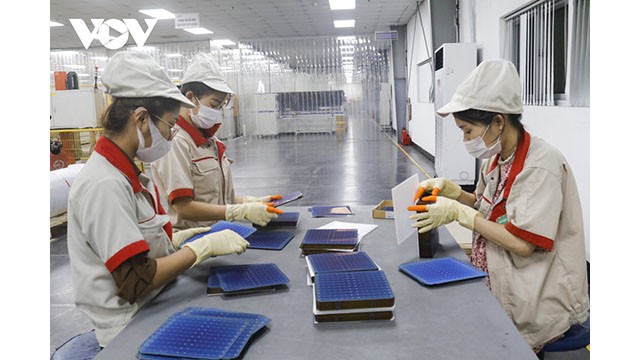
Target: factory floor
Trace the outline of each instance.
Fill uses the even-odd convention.
[[[351,117],[346,133],[282,135],[270,137],[242,137],[225,140],[228,157],[234,161],[232,167],[236,194],[257,196],[269,194],[282,194],[300,190],[305,196],[291,205],[298,206],[343,204],[350,205],[374,205],[385,199],[391,199],[391,188],[417,172],[421,181],[427,177],[423,172],[434,174],[433,163],[413,146],[402,146],[403,152],[394,144],[395,134],[384,130],[371,120]],[[50,348],[51,352],[70,337],[94,328],[88,318],[74,307],[73,287],[67,250],[66,236],[64,232],[50,244]],[[545,360],[564,359],[589,359],[589,352],[585,349],[564,353],[546,353]],[[471,241],[469,231],[451,223],[448,228],[460,244],[467,244]]]

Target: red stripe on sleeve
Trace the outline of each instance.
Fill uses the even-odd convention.
[[[169,203],[173,203],[176,199],[184,197],[188,197],[192,198],[194,197],[194,193],[193,189],[188,189],[185,188],[181,189],[177,189],[173,191],[169,194]]]
[[[548,251],[551,251],[553,247],[553,240],[519,228],[510,222],[505,225],[505,229],[515,236],[521,239],[531,243],[535,245]]]
[[[140,240],[135,242],[128,245],[120,250],[109,259],[106,261],[105,265],[110,272],[112,272],[120,266],[123,262],[132,257],[136,255],[150,250],[146,241],[144,240]]]

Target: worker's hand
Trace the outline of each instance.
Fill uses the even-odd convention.
[[[423,233],[456,220],[463,226],[473,231],[475,218],[480,212],[468,206],[462,204],[455,200],[443,197],[438,197],[435,204],[426,205],[426,212],[411,215],[410,219],[418,221],[410,226],[419,228],[418,232]]]
[[[248,196],[244,196],[242,197],[242,201],[243,203],[256,202],[262,202],[266,203],[281,199],[283,195],[268,195],[259,197]]]
[[[206,235],[200,238],[185,244],[185,248],[189,248],[195,253],[197,258],[192,267],[207,259],[212,256],[225,255],[234,253],[239,254],[243,253],[249,245],[249,242],[233,231],[228,229],[226,229],[221,231]]]
[[[426,192],[427,191],[433,191],[434,188],[438,188],[439,190],[438,196],[443,196],[453,200],[457,200],[460,197],[462,190],[460,186],[454,182],[448,179],[444,178],[431,178],[433,179],[424,180],[419,184],[420,188],[424,188]]]
[[[260,202],[252,202],[248,203],[227,205],[225,215],[227,221],[242,220],[246,220],[258,225],[264,226],[272,219],[276,217],[278,213],[283,213],[283,211],[272,207],[267,204]]]
[[[172,235],[172,242],[175,248],[175,249],[179,249],[182,244],[188,239],[198,234],[210,231],[212,229],[209,227],[200,227],[196,228],[191,228],[175,232]]]

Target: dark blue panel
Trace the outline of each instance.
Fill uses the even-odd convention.
[[[358,242],[358,234],[357,229],[308,229],[306,232],[301,244],[301,246],[308,245],[328,245],[328,247],[333,246],[356,246]]]
[[[181,246],[182,247],[186,244],[197,239],[212,233],[224,230],[229,229],[237,233],[244,238],[246,238],[257,230],[257,229],[250,226],[224,221],[220,221],[211,226],[211,230],[194,236],[186,240]]]
[[[251,264],[247,265],[237,265],[211,268],[211,273],[215,273],[220,283],[221,288],[226,292],[231,292],[264,287],[283,285],[289,283],[289,278],[274,264]]]
[[[393,299],[394,295],[383,271],[358,271],[356,272],[343,272],[325,273],[317,274],[315,278],[315,289],[316,299],[317,303],[330,302],[359,301]]]
[[[379,270],[377,264],[370,258],[366,252],[360,251],[361,252],[349,253],[335,253],[313,254],[306,256],[316,274],[330,272],[353,271]]]
[[[449,257],[403,264],[398,269],[420,283],[424,285],[434,285],[487,276],[488,274],[476,268],[470,264],[453,258]]]
[[[299,199],[303,197],[303,195],[300,191],[296,191],[288,194],[283,195],[281,199],[277,200],[274,201],[274,207],[277,207],[291,202]]]
[[[279,215],[275,218],[270,221],[266,226],[297,226],[299,221],[300,213],[298,212],[286,212]]]
[[[247,248],[253,249],[276,250],[282,250],[296,235],[292,232],[284,231],[258,231],[245,238],[250,244]]]
[[[348,206],[341,205],[339,206],[312,206],[310,209],[312,217],[333,217],[335,216],[340,217],[344,216],[353,215],[352,209]],[[349,213],[341,213],[342,208],[347,208]]]

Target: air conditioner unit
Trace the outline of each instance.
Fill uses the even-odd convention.
[[[476,159],[467,152],[463,143],[463,133],[456,125],[452,115],[442,118],[435,113],[436,135],[435,170],[437,176],[447,178],[461,185],[474,185],[476,176]],[[445,43],[435,51],[435,91],[434,98],[436,111],[444,105],[449,102],[457,87],[464,79],[477,65],[477,48],[475,43]]]

